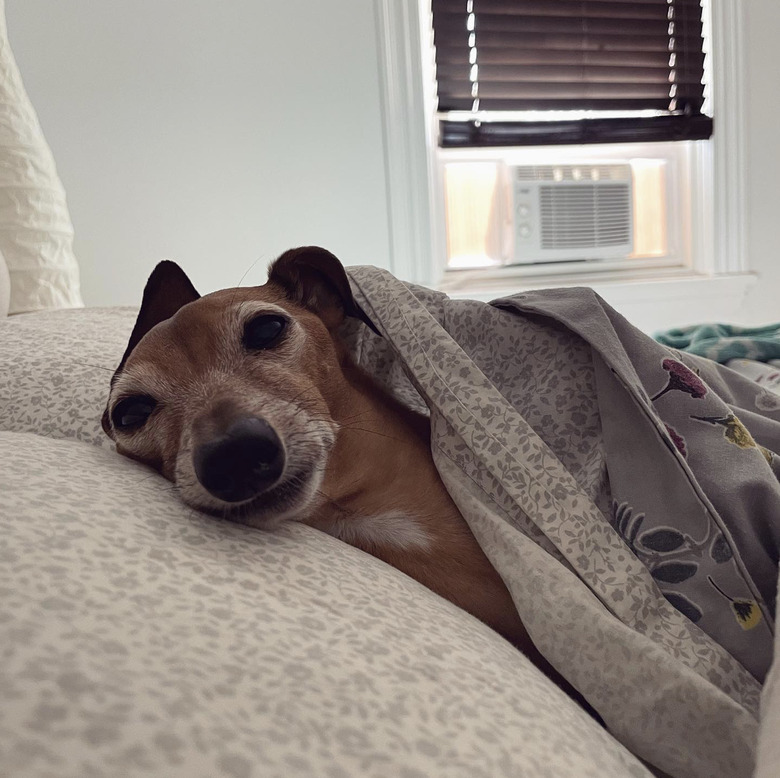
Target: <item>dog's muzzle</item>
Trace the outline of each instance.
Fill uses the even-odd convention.
[[[245,417],[232,422],[222,435],[198,446],[193,452],[193,463],[196,476],[203,487],[213,496],[222,501],[232,503],[246,501],[271,488],[281,478],[285,462],[284,448],[276,432],[267,421],[255,417]]]

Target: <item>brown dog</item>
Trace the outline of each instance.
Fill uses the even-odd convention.
[[[324,248],[308,247],[288,251],[272,265],[266,286],[229,289],[200,297],[182,270],[172,262],[158,264],[145,287],[142,306],[124,356],[114,376],[102,425],[122,454],[150,465],[175,484],[183,500],[196,509],[261,528],[272,528],[294,519],[325,531],[389,563],[488,624],[524,652],[561,685],[566,685],[533,646],[502,580],[487,559],[443,485],[431,457],[428,420],[397,402],[353,362],[335,331],[346,316],[356,316],[371,324],[355,303],[342,264]]]

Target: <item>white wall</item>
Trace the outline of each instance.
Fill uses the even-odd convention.
[[[137,303],[144,279],[157,258],[168,256],[180,260],[203,291],[234,284],[257,257],[262,258],[245,282],[261,283],[266,262],[289,246],[315,242],[331,248],[348,263],[390,264],[389,234],[374,9],[370,0],[340,0],[335,4],[312,0],[130,0],[6,0],[9,34],[27,86],[53,150],[69,196],[87,304]],[[750,266],[760,274],[760,281],[748,290],[744,303],[721,307],[719,314],[742,324],[780,320],[780,268],[778,203],[780,199],[780,93],[770,86],[775,71],[780,4],[773,0],[745,1],[747,77],[747,244]]]
[[[366,0],[340,0],[337,4],[308,0],[99,0],[6,0],[9,36],[27,88],[53,152],[68,194],[85,299],[88,305],[137,304],[145,278],[156,261],[165,256],[181,262],[201,292],[236,284],[256,259],[261,258],[244,283],[263,283],[266,263],[290,246],[312,243],[327,246],[348,263],[389,264],[389,241],[374,5]]]
[[[746,124],[748,136],[747,181],[747,237],[750,266],[760,274],[759,283],[749,292],[746,304],[741,312],[740,321],[751,323],[766,323],[780,320],[780,92],[775,85],[778,69],[778,37],[780,33],[780,4],[775,0],[745,0],[747,65],[746,104]]]

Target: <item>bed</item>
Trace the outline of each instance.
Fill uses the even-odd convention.
[[[646,776],[641,764],[494,632],[407,577],[353,548],[301,525],[270,534],[199,516],[182,505],[161,477],[115,454],[98,425],[110,368],[120,357],[134,317],[132,309],[92,309],[19,315],[0,323],[0,505],[2,680],[4,703],[0,712],[0,763],[5,774],[17,776],[151,775],[166,776],[457,776]]]
[[[218,521],[185,508],[161,476],[117,455],[99,426],[109,378],[124,349],[135,315],[135,308],[55,310],[15,315],[0,322],[0,583],[0,623],[4,660],[0,673],[5,702],[0,711],[0,761],[6,773],[21,776],[143,775],[340,776],[429,775],[640,776],[667,772],[643,764],[490,629],[394,569],[326,535],[297,524],[271,534]],[[687,753],[670,753],[671,775],[748,775],[759,724],[728,715],[719,723],[705,715],[702,726],[741,733],[751,747],[714,773],[693,744]],[[405,373],[387,357],[388,342],[375,341],[375,355],[359,337],[352,342],[408,403],[421,401]],[[763,712],[768,735],[759,742],[767,776],[773,775],[779,702],[770,672]],[[538,601],[550,596],[546,584],[528,576]],[[615,668],[614,684],[603,684],[607,694],[619,688],[625,673]],[[573,602],[572,582],[563,577],[566,598]]]
[[[123,351],[137,311],[128,308],[82,309],[64,191],[0,28],[0,253],[0,303],[13,315],[0,319],[0,687],[0,773],[25,778],[100,776],[233,776],[424,777],[431,776],[734,776],[775,774],[780,701],[773,669],[762,687],[733,657],[664,599],[664,619],[646,621],[675,632],[666,642],[645,625],[626,626],[616,595],[611,609],[604,605],[605,571],[592,570],[593,556],[552,541],[531,509],[519,508],[513,521],[500,520],[511,495],[471,490],[464,473],[480,443],[456,428],[500,382],[496,375],[476,392],[464,392],[456,414],[439,395],[444,370],[487,371],[476,350],[464,356],[469,334],[460,328],[521,311],[537,346],[541,337],[539,300],[506,301],[495,307],[458,303],[459,317],[442,296],[409,287],[369,267],[352,274],[355,291],[385,337],[373,340],[355,326],[344,331],[357,357],[405,401],[431,410],[438,466],[494,564],[504,574],[546,652],[598,701],[609,728],[597,724],[510,645],[481,623],[384,563],[298,523],[269,533],[219,521],[188,510],[161,476],[117,454],[99,426],[110,376]],[[550,501],[598,507],[602,493],[580,494],[552,437],[546,443],[529,427],[521,443],[567,486]],[[622,507],[616,527],[599,518],[593,525],[621,565],[633,564],[622,534],[628,510]],[[585,352],[567,329],[554,325],[548,351],[570,360]],[[764,663],[771,664],[772,632],[766,632]],[[418,350],[420,333],[430,332],[432,348]],[[584,447],[585,460],[598,464],[598,452]],[[490,411],[483,424],[498,423]]]

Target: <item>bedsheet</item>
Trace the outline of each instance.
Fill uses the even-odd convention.
[[[356,297],[384,333],[380,339],[352,320],[343,331],[357,358],[405,402],[430,411],[434,432],[434,455],[442,475],[482,545],[511,588],[519,610],[541,650],[602,713],[612,733],[637,754],[670,775],[743,776],[751,773],[757,734],[759,682],[741,663],[688,614],[670,606],[658,581],[641,561],[633,542],[659,529],[643,507],[637,508],[618,490],[632,487],[614,479],[600,396],[620,403],[621,392],[603,393],[621,379],[587,338],[572,332],[588,321],[584,314],[564,325],[559,311],[544,310],[534,296],[492,307],[478,303],[450,301],[443,295],[403,284],[373,268],[351,270]],[[19,316],[1,325],[0,356],[0,428],[68,440],[80,446],[111,448],[99,425],[108,380],[132,327],[133,310],[93,310]],[[706,384],[710,397],[737,409],[747,398],[770,400],[756,384],[735,387],[707,362],[665,351],[661,362],[653,367],[651,391],[622,392],[641,401],[639,417],[622,408],[615,418],[629,418],[626,428],[651,439],[656,434],[666,457],[693,483],[694,436],[684,458],[664,422],[647,425],[647,404],[686,391],[668,386],[674,377],[662,360],[677,361]],[[738,567],[734,552],[729,556],[715,536],[700,550],[706,564]],[[702,428],[719,433],[706,442],[722,441],[772,467],[758,447],[725,441],[729,427],[701,421]],[[753,444],[771,443],[758,428],[773,418],[762,413],[747,418]],[[761,610],[746,632],[767,629],[767,666],[771,652],[771,614]],[[624,357],[643,338],[625,329]],[[729,531],[719,510],[707,507],[717,529]],[[504,733],[482,728],[483,736],[503,742]],[[678,539],[673,533],[659,536],[668,547]],[[759,606],[760,594],[750,590],[749,604]],[[739,627],[737,608],[725,612]],[[44,522],[48,511],[43,506],[36,520]],[[602,307],[608,322],[620,320]],[[53,461],[68,456],[48,453]],[[158,476],[144,475],[153,485]]]
[[[0,643],[4,649],[0,673],[0,774],[17,778],[313,778],[360,778],[454,776],[461,778],[511,778],[515,776],[645,778],[642,766],[507,643],[479,622],[383,563],[324,534],[296,524],[270,534],[219,522],[184,508],[162,479],[114,453],[79,442],[0,431]]]
[[[725,363],[728,368],[753,381],[769,391],[780,394],[780,360],[775,359],[765,362],[761,362],[750,359],[739,358],[730,360]]]
[[[159,474],[116,454],[99,426],[109,378],[126,344],[137,311],[130,309],[91,309],[28,314],[0,322],[0,691],[0,774],[21,778],[363,778],[451,776],[455,778],[498,778],[531,775],[543,778],[648,778],[646,769],[507,642],[472,617],[384,563],[311,528],[292,524],[272,534],[219,521],[186,508]]]
[[[361,328],[360,360],[378,375],[396,375],[399,361],[431,411],[434,455],[442,477],[490,559],[507,582],[523,620],[539,649],[600,713],[613,733],[636,753],[671,775],[740,775],[750,772],[757,727],[760,684],[771,662],[780,486],[776,474],[780,435],[777,396],[711,362],[664,348],[633,328],[589,290],[556,290],[525,294],[488,305],[460,301],[404,284],[376,268],[349,269],[358,301],[382,332],[384,341]]]

